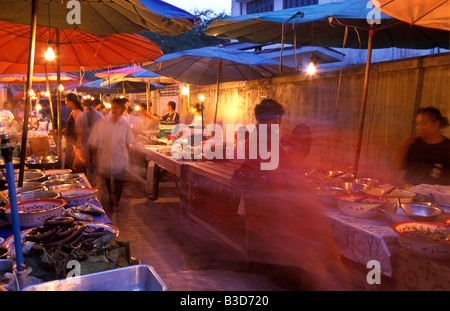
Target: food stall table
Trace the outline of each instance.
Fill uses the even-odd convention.
[[[157,150],[165,146],[159,145],[141,145],[137,144],[132,147],[134,151],[137,151],[145,154],[145,158],[148,162],[147,166],[146,187],[146,192],[152,194],[152,199],[157,199],[159,194],[159,184],[164,176],[166,172],[170,172],[180,179],[182,173],[182,169],[183,165],[187,164],[187,161],[183,161],[175,160],[170,154],[168,155],[163,153]]]
[[[0,237],[1,237],[5,239],[13,234],[13,230],[12,227],[7,220],[0,219]],[[94,222],[104,223],[105,224],[112,225],[112,223],[106,214],[106,213],[101,214],[103,215],[94,216]],[[85,187],[91,187],[91,185],[88,180],[85,174],[79,174],[83,177],[80,181],[80,183]],[[95,200],[90,200],[92,201],[88,202],[94,205],[103,209],[98,199],[96,198]]]

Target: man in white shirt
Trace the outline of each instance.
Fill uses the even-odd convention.
[[[134,142],[134,137],[132,133],[130,124],[122,114],[126,108],[122,100],[115,98],[111,104],[111,113],[95,123],[88,141],[89,146],[93,149],[93,160],[98,170],[98,174],[105,178],[106,185],[109,195],[109,206],[114,210],[118,208],[128,165],[128,149]]]

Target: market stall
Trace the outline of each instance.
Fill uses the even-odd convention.
[[[402,243],[400,239],[401,234],[393,228],[393,224],[402,221],[432,221],[444,226],[450,215],[449,204],[439,203],[440,210],[435,214],[427,214],[429,210],[417,210],[416,215],[398,215],[387,208],[396,206],[396,199],[400,197],[405,207],[421,207],[428,206],[434,211],[425,195],[401,190],[392,185],[382,184],[378,181],[370,178],[359,178],[357,182],[351,173],[351,168],[348,172],[335,170],[328,173],[318,169],[304,174],[315,185],[316,193],[323,217],[329,222],[340,255],[364,268],[370,261],[374,260],[380,263],[380,273],[394,282],[397,288],[415,287],[428,290],[435,285],[448,289],[448,285],[437,280],[428,282],[428,287],[408,284],[414,281],[405,279],[409,275],[405,268],[405,263],[414,268],[425,266],[436,274],[448,275],[449,269],[448,261],[425,258],[415,250]],[[154,165],[159,170],[166,170],[178,178],[182,213],[197,223],[220,243],[224,243],[245,260],[249,260],[249,220],[243,207],[242,190],[235,187],[231,182],[232,175],[241,164],[228,161],[185,160],[181,161],[174,160],[166,147],[152,145],[133,147],[145,154],[150,167]],[[372,215],[351,214],[342,207],[342,195],[355,195],[355,200],[376,197],[379,203],[369,208],[374,210]],[[156,193],[160,179],[159,174],[148,174],[147,179]],[[450,254],[444,243],[439,252]],[[416,278],[423,278],[423,274],[417,273]],[[360,201],[360,205],[364,206],[366,202]]]

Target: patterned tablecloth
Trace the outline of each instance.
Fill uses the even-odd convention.
[[[366,266],[369,261],[376,260],[380,263],[382,273],[390,278],[393,274],[393,266],[392,257],[398,254],[400,247],[397,241],[397,235],[381,214],[377,218],[371,219],[360,219],[345,215],[337,208],[330,207],[324,210],[325,214],[331,221],[335,238],[340,254],[349,259],[362,264]]]

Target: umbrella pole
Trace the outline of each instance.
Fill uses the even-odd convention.
[[[61,84],[61,65],[60,42],[60,34],[59,29],[56,29],[56,50],[57,72],[57,126],[57,155],[59,163],[59,167],[62,168],[64,167],[64,163],[62,161],[62,149],[61,142],[62,144],[61,129],[61,91],[59,87]]]
[[[48,76],[47,67],[45,64],[44,66],[46,81],[46,86],[48,94],[49,101],[51,113],[52,122],[54,122],[54,118],[53,107],[51,96],[50,88]]]
[[[215,106],[214,123],[215,125],[216,123],[217,115],[218,105],[219,89],[220,83],[220,79],[222,67],[222,59],[219,59],[218,69],[217,74],[217,87],[216,91]]]
[[[358,173],[360,156],[361,150],[362,141],[364,126],[365,114],[367,99],[368,89],[370,70],[372,51],[372,41],[374,32],[373,28],[369,30],[368,44],[367,57],[365,70],[365,74],[363,92],[360,115],[358,134],[358,138],[356,151],[356,155],[354,165],[354,169],[353,173],[356,177]]]
[[[28,58],[27,77],[27,81],[25,97],[24,114],[23,128],[21,146],[20,159],[19,170],[18,187],[22,187],[24,179],[24,172],[28,133],[28,120],[29,112],[31,104],[31,97],[29,93],[32,87],[32,79],[34,63],[35,53],[36,30],[37,22],[37,12],[38,0],[32,0],[32,16],[30,30],[31,36],[30,34],[29,53]]]

